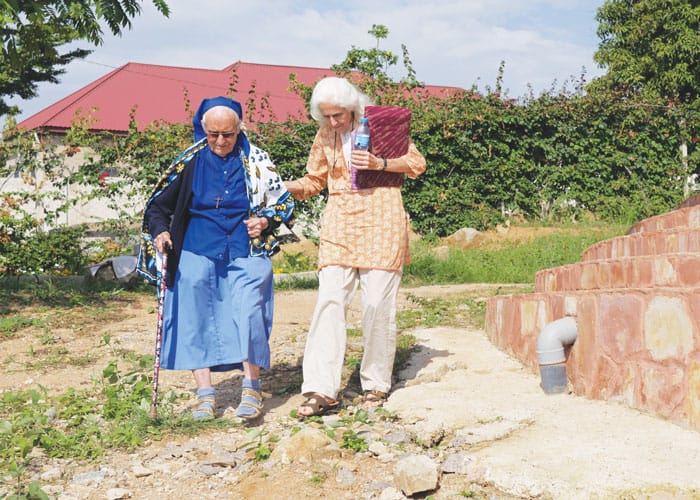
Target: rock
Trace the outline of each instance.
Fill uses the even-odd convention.
[[[373,455],[378,456],[384,455],[389,453],[389,448],[383,443],[379,441],[373,441],[369,446],[369,450]]]
[[[441,469],[443,473],[448,473],[467,474],[474,462],[474,458],[462,452],[458,452],[448,455],[441,465]]]
[[[408,498],[397,489],[393,487],[390,487],[383,490],[380,494],[378,498],[380,500],[404,500]]]
[[[52,482],[61,479],[62,473],[60,469],[56,468],[51,468],[41,473],[40,477],[41,483],[48,482]]]
[[[235,468],[238,462],[236,455],[229,453],[227,454],[221,454],[214,457],[208,460],[202,462],[202,465],[205,465],[214,467]]]
[[[153,474],[153,473],[154,472],[147,468],[140,465],[137,465],[132,468],[132,471],[135,477],[140,478],[149,476]]]
[[[455,436],[450,445],[457,448],[474,445],[479,443],[495,441],[502,439],[510,435],[514,432],[531,424],[530,420],[520,421],[515,421],[504,419],[498,421],[486,423],[478,426],[467,428],[462,428],[455,432]]]
[[[391,431],[383,437],[383,440],[392,445],[407,444],[411,442],[411,438],[410,434],[403,429],[399,428]]]
[[[117,500],[131,498],[133,494],[128,489],[120,488],[113,488],[108,490],[106,495],[108,500]]]
[[[442,423],[429,421],[421,421],[414,424],[411,430],[412,434],[412,440],[426,449],[430,449],[439,444],[445,438],[445,430]]]
[[[49,484],[47,485],[42,485],[41,488],[50,498],[58,498],[63,492],[63,485],[55,485]],[[2,491],[0,491],[0,498],[4,498],[2,495]]]
[[[463,248],[469,246],[475,242],[482,234],[476,229],[472,228],[461,228],[451,235],[447,236],[442,240],[450,246],[455,246]]]
[[[306,427],[289,438],[282,440],[273,451],[270,458],[278,461],[283,464],[289,464],[294,462],[307,463],[312,463],[317,460],[327,458],[339,458],[341,455],[341,451],[336,442],[332,440],[321,430],[316,428]]]
[[[214,476],[220,473],[222,470],[221,468],[203,464],[199,464],[197,468],[198,471],[203,474],[209,476]]]
[[[335,481],[346,486],[350,486],[355,483],[356,480],[355,475],[352,471],[344,467],[342,467],[337,470]]]
[[[101,471],[95,471],[80,473],[74,475],[71,480],[74,483],[82,484],[93,483],[98,484],[104,479],[105,475],[105,471],[99,470]]]
[[[50,421],[56,420],[55,419],[57,415],[57,410],[56,408],[52,406],[46,410],[44,414],[47,418]]]
[[[394,480],[396,485],[405,495],[410,496],[417,493],[435,490],[438,485],[438,466],[433,460],[424,455],[413,455],[400,459],[394,466]]]

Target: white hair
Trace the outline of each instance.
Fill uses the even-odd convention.
[[[208,115],[220,114],[233,115],[234,119],[234,127],[238,126],[242,128],[243,126],[242,122],[237,113],[232,108],[225,106],[214,106],[206,111],[203,115],[201,122],[202,126],[206,131],[206,119]]]
[[[370,98],[345,78],[335,77],[326,77],[319,81],[314,88],[310,101],[310,114],[316,121],[322,124],[326,124],[328,122],[319,109],[319,104],[329,104],[339,106],[354,113],[357,119],[364,115],[365,106],[371,104]]]

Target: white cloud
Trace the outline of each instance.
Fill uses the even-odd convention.
[[[394,52],[401,58],[401,44],[406,45],[419,81],[440,85],[494,87],[500,62],[505,61],[504,87],[512,98],[526,94],[529,85],[538,93],[549,89],[555,81],[560,84],[586,67],[590,78],[600,73],[591,59],[597,47],[595,12],[604,0],[450,0],[430,2],[414,0],[357,0],[351,4],[334,0],[299,1],[273,0],[262,2],[243,0],[232,2],[221,0],[170,0],[171,16],[164,19],[149,2],[145,2],[142,15],[133,20],[133,28],[121,37],[105,36],[105,43],[84,61],[76,61],[68,67],[60,85],[41,85],[39,98],[26,102],[18,102],[26,117],[96,79],[116,67],[131,62],[220,69],[236,61],[321,67],[341,62],[351,47],[370,48],[376,43],[368,33],[374,23],[388,26],[390,35],[379,47]],[[393,77],[405,76],[403,67],[391,71]]]

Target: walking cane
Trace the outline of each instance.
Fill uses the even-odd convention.
[[[164,297],[166,289],[166,279],[167,257],[167,253],[163,253],[162,260],[162,266],[160,276],[160,284],[158,299],[157,324],[156,333],[153,380],[151,406],[150,411],[150,418],[157,418],[157,399],[159,378],[160,360],[163,324]]]

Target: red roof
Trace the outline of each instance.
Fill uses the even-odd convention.
[[[267,97],[274,120],[282,121],[290,117],[306,119],[305,103],[299,96],[289,90],[289,74],[294,73],[299,81],[311,86],[320,79],[334,74],[331,69],[312,68],[237,62],[221,70],[213,70],[132,63],[122,66],[19,123],[19,127],[27,129],[41,128],[51,132],[62,132],[69,128],[76,114],[88,115],[94,107],[91,117],[95,120],[90,129],[120,132],[128,131],[130,109],[136,107],[135,118],[140,130],[154,121],[162,120],[168,123],[188,123],[201,100],[207,97],[229,94],[229,87],[233,85],[233,96],[243,104],[245,121],[270,121],[270,113],[260,109],[260,97]],[[248,97],[252,92],[256,97],[256,108],[250,117],[246,109]],[[440,91],[445,87],[431,87]],[[189,100],[190,111],[186,105],[186,99]]]

